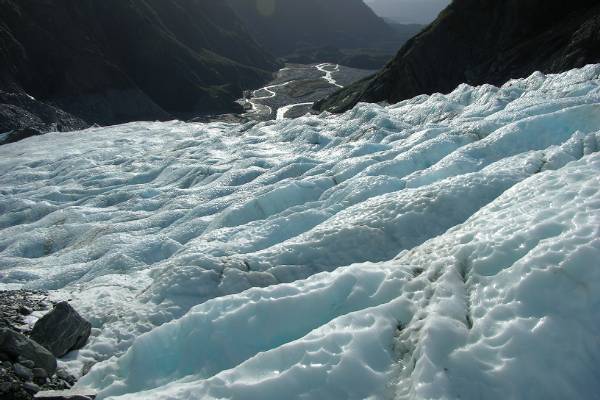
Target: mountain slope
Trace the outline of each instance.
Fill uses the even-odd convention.
[[[56,107],[89,123],[110,124],[132,120],[163,119],[232,110],[234,101],[245,89],[258,86],[270,78],[271,71],[278,67],[273,59],[250,38],[241,23],[224,3],[207,0],[34,0],[1,0],[0,5],[0,57],[3,61],[0,67],[0,88],[8,92],[26,93],[40,101]]]
[[[441,10],[445,8],[452,0],[364,0],[377,14],[397,21],[401,23],[410,23],[427,24],[434,20]]]
[[[600,64],[557,75],[536,74],[500,87],[462,85],[448,95],[420,96],[389,107],[365,103],[342,115],[323,115],[242,125],[172,122],[140,122],[73,133],[53,133],[0,147],[0,288],[54,289],[53,296],[69,300],[94,327],[89,343],[66,363],[74,372],[98,362],[77,384],[86,392],[99,391],[98,399],[270,400],[293,399],[432,399],[497,400],[516,399],[593,399],[599,391],[600,289]]]
[[[270,1],[254,0],[226,0],[243,21],[256,39],[277,56],[283,56],[307,48],[324,47],[347,48],[379,48],[388,46],[390,42],[394,43],[395,32],[361,0],[274,0]]]
[[[545,72],[558,72],[600,61],[600,6],[595,0],[553,1],[537,0],[526,1],[514,0],[501,1],[487,0],[456,0],[426,29],[403,46],[396,57],[377,74],[342,90],[315,104],[315,109],[336,112],[347,110],[360,101],[371,102],[385,101],[392,103],[418,95],[438,92],[447,93],[463,82],[475,85],[486,83],[501,84],[510,79],[526,76],[537,70]]]

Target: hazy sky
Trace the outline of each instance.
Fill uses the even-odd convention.
[[[449,4],[452,0],[365,0],[366,3],[374,9],[376,13],[383,17],[394,19],[403,23],[418,23],[425,24],[433,21],[440,11]]]

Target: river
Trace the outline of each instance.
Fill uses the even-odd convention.
[[[240,99],[240,103],[246,107],[247,111],[242,115],[246,118],[256,120],[281,119],[300,116],[311,111],[312,104],[316,101],[355,81],[373,73],[373,71],[356,69],[332,63],[306,64],[288,64],[278,71],[273,81],[261,88],[249,92],[244,99]]]

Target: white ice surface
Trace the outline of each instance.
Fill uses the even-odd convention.
[[[137,123],[72,133],[55,133],[0,147],[0,288],[47,288],[69,299],[94,325],[87,347],[70,355],[68,365],[75,370],[101,360],[77,385],[99,391],[99,398],[164,399],[533,399],[596,398],[600,392],[599,360],[600,310],[600,143],[600,66],[590,66],[559,75],[536,75],[498,87],[462,85],[449,95],[422,96],[388,107],[365,103],[340,116],[323,115],[245,125],[166,123]]]

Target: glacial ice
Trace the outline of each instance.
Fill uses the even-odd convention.
[[[0,147],[0,288],[51,288],[71,302],[94,326],[89,345],[69,356],[65,364],[74,371],[98,362],[77,386],[98,392],[100,399],[461,399],[595,398],[600,391],[599,361],[600,309],[600,229],[600,64],[557,75],[537,74],[496,87],[462,85],[448,95],[421,96],[390,106],[362,104],[342,115],[322,115],[241,125],[142,122],[70,133],[53,133]]]

